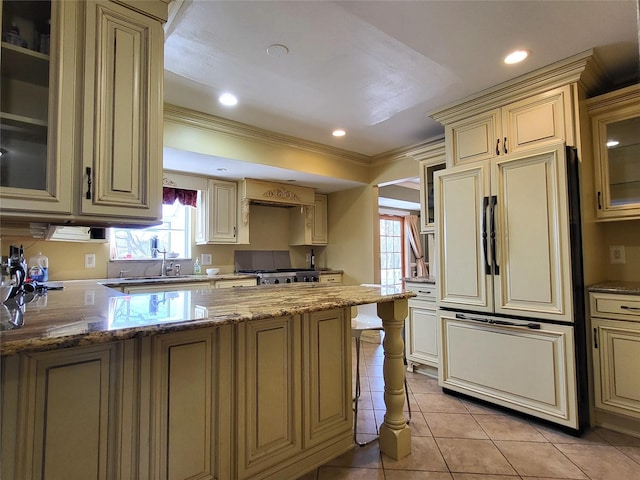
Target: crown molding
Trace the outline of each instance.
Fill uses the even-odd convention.
[[[169,104],[164,104],[164,120],[175,123],[208,131],[243,140],[248,140],[272,145],[283,146],[325,156],[337,158],[362,166],[370,167],[372,157],[340,149],[261,129],[245,124],[209,114]]]
[[[584,88],[587,95],[593,94],[607,79],[595,50],[591,49],[561,61],[484,90],[478,93],[432,112],[427,115],[444,125],[523,99],[527,97],[572,83],[578,83]]]

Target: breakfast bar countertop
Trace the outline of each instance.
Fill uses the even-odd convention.
[[[65,281],[63,290],[50,290],[46,295],[24,305],[24,324],[18,327],[10,323],[8,312],[3,308],[0,320],[0,356],[93,344],[160,333],[239,323],[244,321],[293,315],[371,303],[385,302],[413,297],[415,293],[384,286],[356,286],[320,284],[271,285],[222,289],[192,288],[179,291],[131,294],[125,294],[92,281]]]

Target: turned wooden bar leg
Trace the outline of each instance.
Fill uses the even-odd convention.
[[[404,342],[402,336],[402,330],[408,311],[408,302],[405,298],[391,302],[379,303],[377,307],[378,316],[382,319],[385,334],[383,343],[384,357],[383,375],[384,379],[384,396],[386,411],[379,435],[379,444],[381,452],[396,460],[403,458],[411,453],[411,433],[403,412],[403,407],[405,399],[404,368]]]

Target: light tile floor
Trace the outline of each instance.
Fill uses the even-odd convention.
[[[640,480],[640,439],[601,428],[592,429],[579,438],[567,434],[531,419],[526,419],[471,401],[444,394],[434,378],[407,372],[413,417],[410,425],[412,433],[412,455],[398,461],[380,454],[377,440],[364,447],[358,447],[304,476],[300,480],[370,479],[375,480],[503,480],[580,479],[603,480]],[[376,427],[381,423],[384,412],[382,371],[383,353],[381,345],[362,342],[361,356],[362,394],[359,406],[359,437],[361,441],[375,437]],[[353,366],[355,371],[355,348]]]

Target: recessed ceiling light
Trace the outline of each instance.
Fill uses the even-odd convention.
[[[528,57],[529,53],[527,50],[516,50],[507,55],[504,59],[504,63],[507,64],[513,64],[518,63],[522,61]]]
[[[337,129],[332,132],[333,137],[334,136],[337,137],[341,137],[346,135],[346,131],[342,129]]]
[[[286,55],[290,52],[289,51],[288,47],[282,44],[273,44],[273,45],[268,46],[266,51],[269,56],[276,57],[281,57]]]
[[[615,140],[608,140],[606,144],[607,147],[610,148],[614,147],[619,145],[619,141]]]
[[[219,98],[219,102],[224,105],[227,106],[233,106],[237,104],[238,102],[237,98],[232,94],[228,93],[223,93]]]

